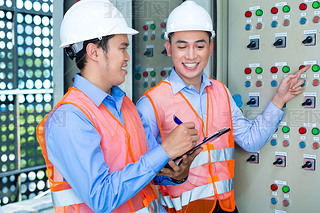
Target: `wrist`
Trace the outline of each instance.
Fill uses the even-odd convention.
[[[173,183],[180,184],[186,181],[187,179],[187,177],[184,178],[179,180],[172,178],[171,179]]]
[[[283,107],[285,103],[283,100],[283,98],[282,98],[276,93],[273,98],[272,101],[272,102],[275,106],[281,110]]]

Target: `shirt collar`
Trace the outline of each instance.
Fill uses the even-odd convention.
[[[180,91],[185,88],[188,88],[188,86],[180,77],[176,72],[174,66],[171,71],[171,72],[170,76],[167,77],[167,81],[171,84],[172,90],[172,91],[174,95]],[[212,82],[211,81],[207,75],[203,72],[202,73],[202,81],[200,90],[202,91],[205,87],[210,85],[213,86]]]
[[[87,96],[99,107],[103,100],[109,96],[112,96],[116,101],[123,98],[125,96],[125,92],[123,91],[117,86],[112,87],[111,91],[111,95],[110,95],[99,88],[97,87],[89,81],[81,76],[78,72],[75,76],[73,86],[78,89],[80,90]]]

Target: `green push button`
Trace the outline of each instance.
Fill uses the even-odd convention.
[[[290,190],[289,186],[284,186],[283,185],[282,190],[284,193],[288,193]]]
[[[150,74],[151,77],[155,77],[156,74],[155,71],[151,71]]]
[[[314,1],[312,5],[312,6],[314,9],[318,9],[320,6],[320,5],[319,1]]]
[[[318,72],[320,68],[319,65],[316,64],[312,66],[312,70],[315,72]]]
[[[318,135],[320,131],[319,132],[319,128],[313,128],[312,131],[313,136],[314,135]]]
[[[291,129],[287,126],[284,126],[282,129],[283,133],[288,133],[290,130]]]
[[[155,24],[151,24],[150,27],[150,29],[154,30],[156,28]]]
[[[262,16],[263,12],[261,9],[258,9],[256,12],[257,17],[258,16]]]
[[[261,74],[263,71],[264,70],[260,67],[257,67],[255,70],[255,71],[257,74]]]
[[[141,74],[140,73],[136,73],[135,75],[135,79],[138,80],[142,79],[141,78]]]
[[[283,12],[288,13],[290,10],[290,6],[286,5],[283,7]]]
[[[288,73],[290,71],[290,67],[288,66],[284,66],[282,69],[282,70],[284,73]]]

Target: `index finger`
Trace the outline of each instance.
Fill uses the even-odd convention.
[[[309,69],[311,65],[308,65],[306,66],[295,73],[296,74],[297,74],[299,78],[301,75],[302,74],[307,70]]]

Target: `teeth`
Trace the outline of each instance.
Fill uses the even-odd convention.
[[[192,63],[194,64],[183,64],[186,66],[190,68],[191,67],[193,67],[197,65],[197,63]]]

